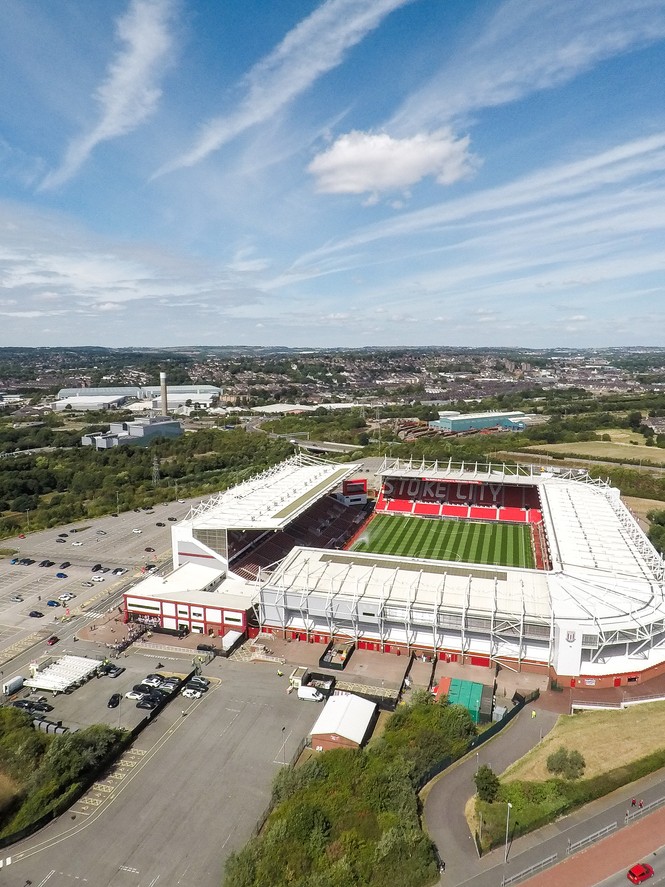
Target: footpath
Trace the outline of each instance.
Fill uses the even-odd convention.
[[[531,887],[555,887],[565,884],[569,887],[592,887],[611,875],[640,861],[649,861],[654,867],[665,851],[654,850],[664,842],[665,806],[650,813],[645,810],[626,826],[626,813],[631,811],[631,799],[637,796],[646,806],[665,797],[665,770],[661,770],[595,801],[547,826],[509,843],[507,863],[503,846],[479,858],[464,815],[465,804],[475,792],[474,776],[478,765],[487,764],[499,774],[534,746],[552,729],[558,716],[556,712],[537,709],[537,717],[531,718],[531,707],[527,706],[504,731],[441,774],[429,790],[424,807],[424,826],[438,848],[446,867],[439,884],[454,887],[499,887],[503,881],[522,874],[550,857],[556,856],[556,863],[529,879],[525,875],[517,883]],[[604,829],[611,830],[608,837],[591,843],[586,849],[567,856],[568,847]]]

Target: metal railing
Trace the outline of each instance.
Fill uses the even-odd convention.
[[[617,829],[618,823],[614,822],[580,840],[573,842],[568,839],[566,851],[567,856],[583,848],[606,836]]]
[[[558,857],[556,853],[514,875],[507,878],[503,876],[501,883],[502,887],[507,887],[512,884],[516,883],[529,877],[541,871],[554,865]]]

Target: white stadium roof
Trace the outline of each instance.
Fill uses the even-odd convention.
[[[289,524],[321,497],[335,489],[341,482],[359,469],[359,464],[339,464],[300,453],[235,487],[206,500],[192,508],[181,526],[191,525],[193,529],[281,529]]]

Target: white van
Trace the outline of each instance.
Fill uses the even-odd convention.
[[[297,691],[298,699],[319,702],[323,700],[324,696],[319,690],[314,687],[300,685]]]

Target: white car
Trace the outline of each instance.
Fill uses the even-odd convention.
[[[137,528],[135,528],[131,531],[135,534],[141,534],[142,532],[142,530]]]
[[[58,599],[63,602],[67,602],[75,598],[75,595],[71,593],[62,593],[64,594],[60,595]]]
[[[105,577],[97,575],[96,575],[92,577],[92,581],[95,582],[103,582],[105,581]]]
[[[185,698],[192,699],[197,699],[201,698],[203,694],[200,691],[189,688],[183,690],[181,695]]]
[[[75,541],[71,543],[73,547],[80,547],[84,544],[83,543],[79,541]]]
[[[145,694],[132,690],[125,694],[125,698],[136,700],[140,700],[144,698]]]
[[[149,676],[144,678],[143,682],[146,686],[153,687],[157,688],[161,686],[162,682],[161,678],[157,676]]]

